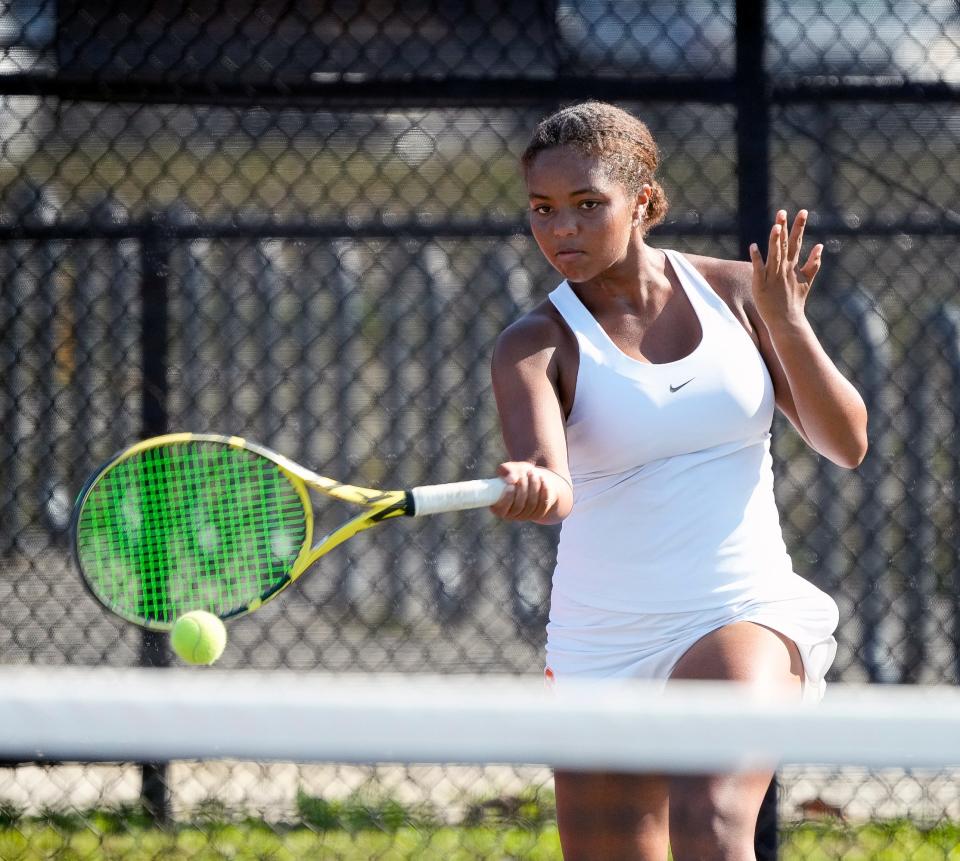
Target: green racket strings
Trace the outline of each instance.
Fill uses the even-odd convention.
[[[145,450],[108,468],[94,485],[85,500],[77,526],[77,553],[90,586],[101,601],[126,618],[167,625],[184,612],[200,608],[224,617],[245,609],[250,603],[276,590],[285,582],[306,538],[306,512],[295,486],[271,460],[246,450],[206,440],[162,445]]]

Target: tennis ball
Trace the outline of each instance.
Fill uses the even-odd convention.
[[[188,612],[177,618],[170,635],[171,645],[175,653],[187,663],[198,665],[211,665],[223,654],[227,639],[227,633],[223,623],[217,616],[205,611],[197,610]]]

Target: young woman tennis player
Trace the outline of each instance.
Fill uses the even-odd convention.
[[[727,261],[652,248],[645,235],[667,212],[664,192],[654,179],[658,150],[645,124],[614,106],[590,101],[561,110],[540,122],[522,159],[529,195],[532,232],[542,252],[564,279],[548,298],[501,333],[493,360],[493,383],[510,461],[498,468],[509,488],[492,510],[502,518],[551,524],[563,521],[547,631],[547,674],[557,685],[576,677],[734,680],[764,685],[788,698],[820,698],[836,646],[837,607],[833,600],[794,572],[783,541],[773,491],[769,428],[777,405],[811,447],[842,467],[856,467],[868,448],[865,403],[823,350],[805,315],[805,301],[820,267],[822,245],[800,257],[807,212],[777,213],[765,252],[753,245],[750,262]],[[772,773],[679,778],[592,773],[556,773],[556,790],[561,841],[566,859],[664,859],[671,844],[675,859],[752,859],[756,817]]]

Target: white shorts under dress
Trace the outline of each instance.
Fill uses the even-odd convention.
[[[753,622],[775,630],[792,640],[797,646],[804,668],[803,702],[818,702],[824,694],[826,673],[835,658],[837,644],[834,637],[823,632],[835,630],[838,619],[837,605],[828,596],[811,586],[812,594],[721,608],[711,615],[702,611],[643,613],[597,609],[554,595],[547,628],[546,675],[551,684],[560,684],[567,679],[622,678],[667,682],[680,658],[703,636],[725,625],[741,621]]]

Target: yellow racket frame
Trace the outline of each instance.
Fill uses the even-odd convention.
[[[414,513],[412,496],[406,490],[381,490],[345,484],[316,473],[265,447],[238,436],[181,432],[148,438],[127,448],[101,467],[83,488],[76,503],[74,521],[78,519],[86,498],[100,476],[116,465],[145,451],[165,445],[195,442],[211,442],[249,451],[266,458],[275,463],[295,489],[304,508],[306,528],[303,542],[286,580],[269,592],[222,618],[235,618],[253,611],[274,598],[295,581],[321,557],[355,535],[387,519]],[[364,507],[364,511],[327,534],[315,546],[313,542],[314,514],[309,492],[310,488],[343,502]],[[108,606],[111,611],[132,623],[155,630],[171,630],[172,624],[129,617]]]

